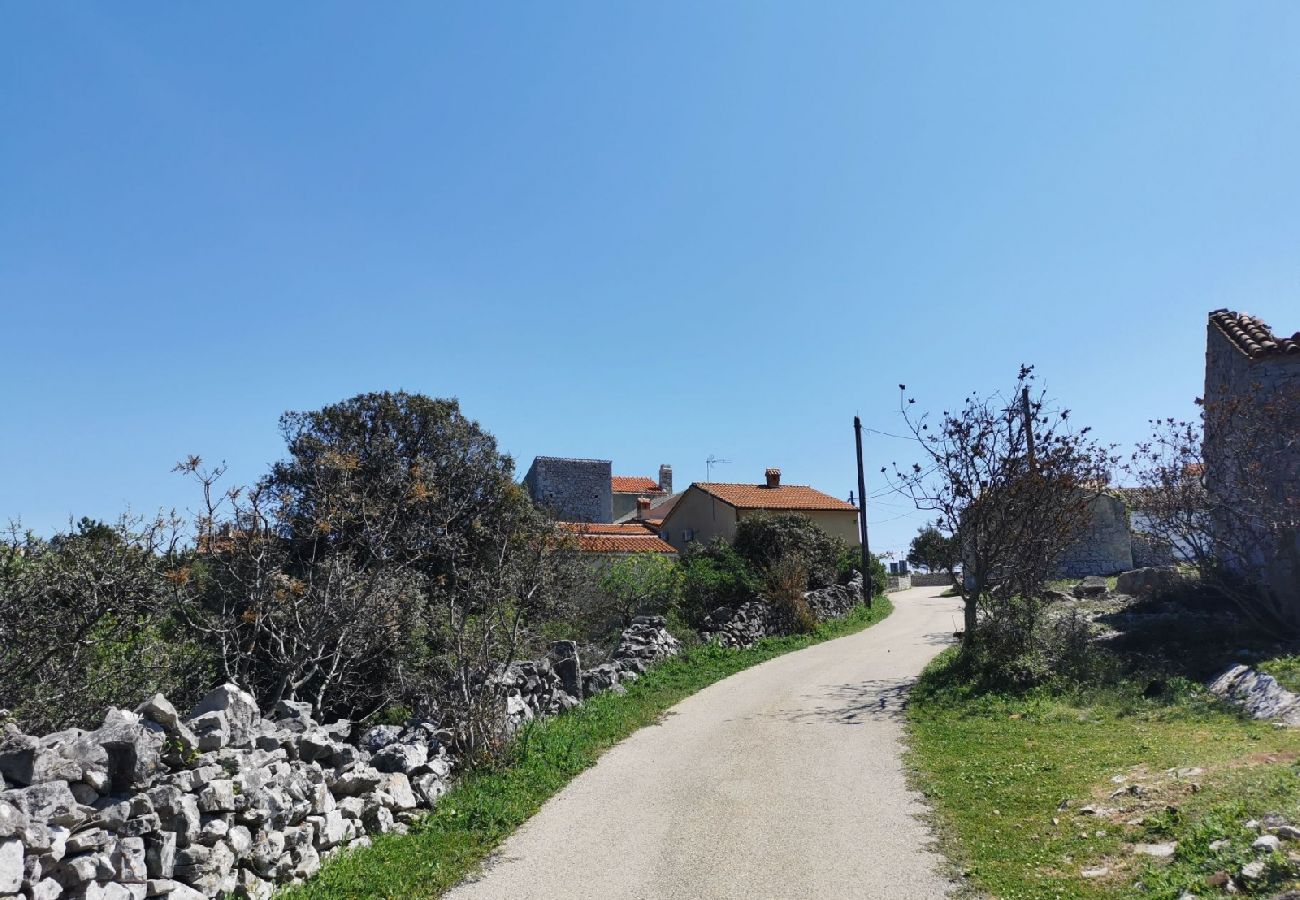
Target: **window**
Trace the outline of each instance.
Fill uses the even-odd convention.
[[[685,543],[694,540],[695,534],[694,529],[685,529],[682,533],[682,539]]]

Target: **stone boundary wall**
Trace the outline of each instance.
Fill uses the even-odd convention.
[[[910,577],[912,587],[951,586],[955,584],[953,576],[946,573],[917,573],[913,572]]]
[[[887,579],[886,593],[892,593],[910,589],[913,585],[912,579],[912,575],[889,575]]]
[[[765,600],[757,599],[734,606],[720,607],[707,616],[701,628],[701,635],[704,639],[726,646],[745,648],[766,637],[778,636],[789,633],[788,623],[784,622],[778,610]],[[860,572],[846,585],[836,585],[804,593],[804,599],[818,620],[834,619],[844,615],[862,600],[862,580]]]
[[[332,853],[369,843],[371,835],[404,830],[446,792],[457,764],[452,733],[426,721],[372,727],[355,739],[356,727],[346,720],[323,725],[312,720],[310,704],[282,701],[264,718],[251,695],[228,683],[210,693],[184,717],[160,694],[133,710],[110,709],[96,730],[70,729],[39,738],[9,726],[0,735],[0,897],[45,900],[64,898],[199,900],[216,897],[269,898],[279,886],[309,879]],[[574,641],[555,642],[548,657],[509,666],[496,677],[505,695],[502,726],[509,731],[528,720],[570,709],[600,691],[616,690],[680,648],[660,617],[638,617],[622,635],[610,662],[583,672]]]

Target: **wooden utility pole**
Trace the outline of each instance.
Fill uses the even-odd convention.
[[[856,448],[859,503],[859,525],[861,545],[861,560],[863,579],[863,595],[866,606],[870,608],[872,604],[872,584],[866,512],[866,496],[862,446],[862,428],[859,416],[854,416],[854,424]]]
[[[1027,455],[1030,468],[1034,468],[1036,464],[1034,438],[1034,426],[1028,387],[1022,388],[1021,402],[1022,415],[1027,444]]]

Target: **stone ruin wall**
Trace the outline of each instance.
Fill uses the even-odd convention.
[[[1094,501],[1089,522],[1081,535],[1066,551],[1058,565],[1057,577],[1074,578],[1096,575],[1107,576],[1134,569],[1134,561],[1127,506],[1115,496],[1103,494]]]

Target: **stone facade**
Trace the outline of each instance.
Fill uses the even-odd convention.
[[[1093,502],[1090,520],[1082,533],[1067,549],[1058,566],[1058,577],[1073,578],[1095,575],[1112,575],[1134,568],[1132,545],[1127,507],[1121,499],[1104,493]]]
[[[535,458],[526,475],[523,482],[534,502],[538,505],[549,510],[561,521],[597,523],[610,523],[614,520],[610,460],[556,458],[539,456]]]
[[[1251,502],[1265,502],[1272,508],[1263,518],[1279,523],[1300,516],[1300,448],[1294,419],[1300,410],[1300,332],[1289,338],[1275,336],[1269,327],[1255,317],[1221,309],[1210,314],[1207,329],[1205,389],[1205,481],[1208,492],[1230,507],[1243,477],[1268,479],[1262,490],[1252,481]],[[1253,580],[1261,581],[1300,604],[1300,594],[1294,587],[1300,580],[1300,527],[1273,533],[1243,535],[1228,533],[1243,526],[1238,516],[1236,522],[1215,521],[1223,562]],[[1233,443],[1245,440],[1247,456],[1268,460],[1260,472],[1242,475],[1242,448]],[[1240,558],[1247,549],[1251,558]]]

